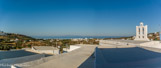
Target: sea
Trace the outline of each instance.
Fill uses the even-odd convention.
[[[40,39],[69,39],[82,38],[89,38],[87,39],[94,38],[100,39],[109,38],[115,38],[126,37],[130,37],[128,36],[32,36],[33,38]]]

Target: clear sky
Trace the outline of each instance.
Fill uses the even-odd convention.
[[[0,30],[2,30],[6,32],[14,33],[18,33],[31,36],[57,36],[72,35],[93,36],[128,36],[135,35],[135,26],[140,24],[138,23],[143,22],[145,23],[143,24],[147,24],[149,28],[149,32],[155,32],[161,30],[160,26],[161,22],[161,0],[0,0]]]

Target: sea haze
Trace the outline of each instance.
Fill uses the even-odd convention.
[[[80,38],[96,38],[100,39],[107,38],[115,38],[126,37],[128,36],[31,36],[38,39],[67,39]]]

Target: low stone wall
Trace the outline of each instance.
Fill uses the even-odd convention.
[[[143,46],[141,46],[139,47],[150,51],[161,53],[161,49],[159,48],[149,47]]]
[[[54,50],[34,50],[35,52],[40,53],[53,54],[54,54]]]
[[[159,41],[153,41],[149,42],[140,44],[140,47],[148,47],[152,48],[161,49],[161,42]]]
[[[160,44],[161,44],[160,41],[151,41],[149,42],[141,43],[140,46],[148,46],[151,45],[149,46],[155,45],[153,46]]]
[[[70,52],[77,49],[81,47],[82,46],[71,45],[69,49],[63,48],[64,51]]]
[[[105,45],[110,44],[123,45],[132,45],[137,46],[139,44],[130,43],[126,42],[122,42],[115,40],[100,40],[99,45]]]

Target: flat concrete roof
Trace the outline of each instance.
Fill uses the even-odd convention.
[[[102,46],[98,46],[99,51],[100,51],[98,56],[94,57],[93,54],[96,46],[84,45],[79,45],[82,47],[76,50],[65,54],[57,55],[55,55],[59,57],[54,58],[49,61],[45,62],[41,64],[35,65],[29,68],[32,68],[67,68],[94,68],[95,65],[94,64],[96,64],[96,68],[154,68],[161,67],[161,50],[156,51],[158,52],[152,51],[157,49],[149,48],[151,49],[139,47],[134,46],[130,46],[124,45],[118,46],[114,44],[106,44],[112,46],[105,46],[107,45]],[[118,40],[121,42],[126,42],[139,43],[148,42],[146,41],[142,41],[124,40]],[[95,60],[97,60],[96,63],[95,62]]]
[[[54,55],[59,57],[54,58],[51,60],[41,64],[30,67],[31,68],[94,68],[94,57],[92,57],[93,54],[96,46],[94,45],[79,45],[82,47],[78,49],[68,53],[61,55]]]
[[[0,51],[0,60],[4,59],[15,58],[27,56],[32,55],[38,54],[39,53],[35,53],[23,50],[16,50],[14,51]]]
[[[159,67],[157,68],[161,67],[161,49],[160,52],[156,52],[142,48],[138,47],[121,48],[101,48],[103,47],[97,49],[100,50],[99,56],[96,57],[97,61],[96,62],[96,68],[155,68]],[[153,50],[155,50],[154,48]]]

